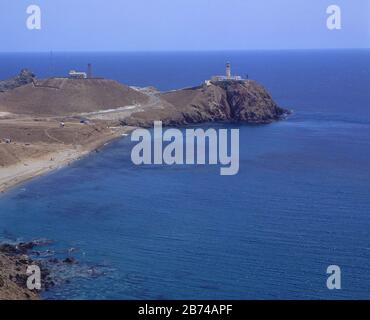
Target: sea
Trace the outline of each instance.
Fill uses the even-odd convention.
[[[70,69],[85,70],[87,63],[92,63],[94,75],[112,79],[134,86],[153,86],[164,91],[198,85],[215,74],[223,74],[226,60],[231,62],[233,73],[255,80],[265,86],[279,105],[294,111],[287,119],[267,125],[207,124],[203,126],[240,130],[240,172],[234,176],[220,176],[218,166],[134,166],[130,157],[132,145],[129,136],[119,139],[67,167],[22,184],[0,196],[0,238],[4,241],[27,241],[40,238],[54,241],[44,248],[45,255],[72,256],[79,261],[78,265],[55,271],[63,281],[41,295],[46,299],[306,299],[370,299],[370,50],[309,50],[303,51],[165,52],[115,53],[30,53],[0,54],[0,79],[16,75],[21,68],[29,68],[40,78],[52,76],[65,76]],[[327,270],[333,264],[341,269],[341,290],[329,290]]]

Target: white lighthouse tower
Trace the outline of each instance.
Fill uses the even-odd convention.
[[[232,63],[228,62],[226,64],[226,75],[212,76],[211,80],[206,80],[205,82],[208,86],[210,83],[211,82],[220,82],[225,81],[229,82],[234,81],[243,81],[243,78],[240,76],[232,75],[231,70],[231,64]]]
[[[230,62],[227,62],[226,67],[226,79],[229,80],[231,79],[231,66]]]

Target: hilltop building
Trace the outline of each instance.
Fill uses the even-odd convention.
[[[87,72],[80,72],[75,70],[71,70],[69,73],[69,78],[74,79],[91,79],[92,77],[92,65],[90,62],[87,66]]]
[[[240,76],[233,76],[231,70],[231,64],[228,62],[226,65],[226,73],[223,77],[223,75],[217,76],[213,76],[210,81],[209,79],[208,81],[214,82],[225,81],[239,81],[244,79]]]
[[[71,70],[69,73],[69,78],[74,79],[87,79],[87,73],[85,72],[79,72],[75,70]]]

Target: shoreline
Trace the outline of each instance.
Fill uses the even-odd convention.
[[[0,169],[0,197],[12,189],[30,180],[50,173],[66,167],[72,163],[81,159],[89,155],[94,151],[108,143],[110,143],[126,134],[129,135],[134,129],[134,127],[123,126],[125,127],[116,128],[116,130],[109,135],[104,135],[97,141],[95,141],[86,145],[62,147],[61,150],[45,154],[41,157],[36,159],[25,159],[20,163],[6,167]]]
[[[264,87],[253,80],[230,80],[214,81],[208,80],[198,86],[166,92],[145,88],[133,88],[108,79],[87,79],[51,78],[38,81],[35,87],[35,76],[27,70],[22,70],[18,77],[2,82],[6,86],[12,85],[12,89],[0,94],[1,119],[0,117],[0,194],[25,181],[63,167],[118,137],[128,133],[137,127],[150,128],[155,120],[160,120],[166,127],[171,126],[182,127],[199,124],[216,122],[266,124],[283,119],[289,111],[278,106]],[[50,91],[51,84],[59,90]],[[17,81],[24,78],[27,84]],[[111,106],[126,106],[116,108]]]
[[[233,123],[266,124],[283,119],[289,111],[278,106],[264,87],[253,80],[207,81],[198,86],[166,92],[161,92],[152,88],[133,88],[108,79],[83,79],[53,78],[37,80],[33,74],[23,69],[18,77],[2,82],[5,87],[10,89],[0,94],[0,196],[11,189],[29,180],[63,168],[118,138],[130,134],[135,128],[151,128],[154,120],[161,121],[164,127],[185,127],[209,123]],[[34,297],[28,293],[24,295],[22,287],[15,288],[11,293],[5,289],[20,283],[9,280],[9,275],[14,274],[15,280],[24,279],[25,274],[16,268],[23,261],[27,264],[22,251],[20,256],[15,256],[13,251],[0,252],[0,272],[4,271],[0,278],[0,299],[29,299]]]

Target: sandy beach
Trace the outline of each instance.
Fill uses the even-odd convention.
[[[12,142],[8,144],[0,143],[0,153],[5,153],[10,157],[16,158],[16,163],[6,162],[5,157],[0,159],[2,163],[0,169],[0,192],[2,193],[19,184],[33,178],[61,168],[87,155],[91,152],[105,144],[113,140],[131,132],[133,127],[118,127],[110,128],[108,127],[102,130],[97,131],[84,141],[79,142],[82,144],[66,144],[62,141],[49,144],[36,142],[30,143],[22,143]],[[95,131],[96,126],[90,126],[88,129]],[[75,134],[79,131],[71,130]],[[0,133],[1,131],[1,121],[0,123]],[[65,128],[58,130],[61,132]],[[31,148],[33,152],[28,152]],[[54,137],[49,134],[50,138]]]

